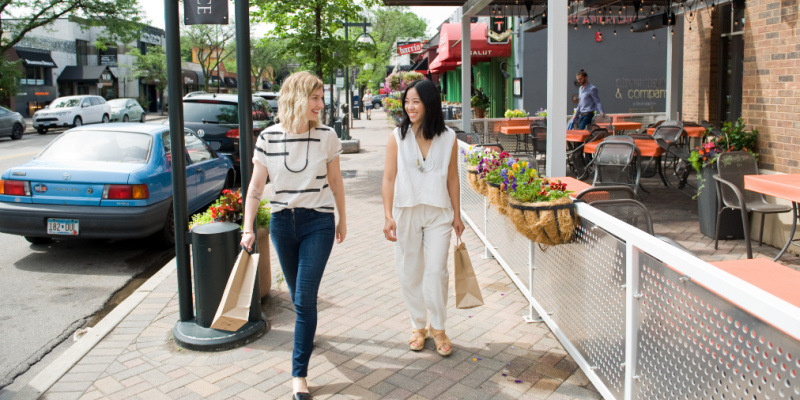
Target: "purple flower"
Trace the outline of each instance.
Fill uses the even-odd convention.
[[[513,163],[514,165],[514,160],[510,159],[507,162],[507,166],[510,167],[512,167]]]

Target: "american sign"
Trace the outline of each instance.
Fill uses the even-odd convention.
[[[421,51],[422,49],[422,45],[419,41],[415,43],[411,43],[402,45],[398,45],[398,55],[404,55]]]

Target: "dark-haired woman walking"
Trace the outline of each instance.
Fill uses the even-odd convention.
[[[382,190],[385,217],[384,236],[395,243],[395,262],[404,300],[411,316],[412,334],[409,340],[409,349],[417,351],[423,349],[426,337],[433,337],[438,354],[446,356],[452,352],[451,343],[445,332],[446,310],[449,282],[447,262],[452,230],[460,237],[465,228],[460,217],[460,186],[457,169],[457,145],[454,131],[446,127],[442,116],[440,95],[432,81],[420,80],[410,84],[402,95],[403,120],[388,140]]]

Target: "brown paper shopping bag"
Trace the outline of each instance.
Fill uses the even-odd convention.
[[[473,269],[469,255],[464,243],[458,237],[454,252],[455,277],[456,307],[460,309],[466,309],[480,306],[484,304],[478,282]]]
[[[251,254],[243,249],[240,253],[232,270],[216,313],[210,328],[228,331],[236,331],[248,322],[251,304],[258,266],[259,254]]]

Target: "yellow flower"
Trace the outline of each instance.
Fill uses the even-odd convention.
[[[471,144],[468,149],[469,153],[470,152],[473,150],[473,146]]]
[[[532,177],[536,177],[537,175],[537,174],[536,170],[532,169],[530,171],[530,176]]]
[[[513,171],[518,172],[520,167],[518,163],[514,163],[513,165],[512,163],[512,167]]]
[[[509,178],[514,176],[514,171],[510,171],[509,170],[508,175]]]

